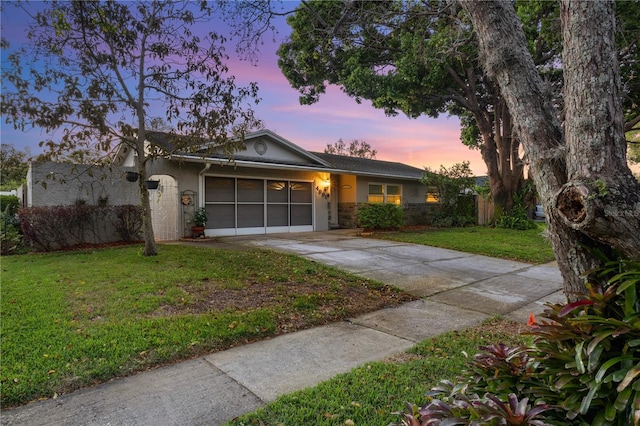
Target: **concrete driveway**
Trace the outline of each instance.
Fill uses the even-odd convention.
[[[359,237],[354,229],[323,232],[220,238],[221,243],[242,244],[292,253],[366,277],[396,286],[420,297],[427,297],[430,301],[490,315],[500,314],[519,320],[526,319],[531,311],[539,312],[547,301],[558,302],[565,301],[562,292],[562,278],[555,262],[542,265],[535,265],[426,246]]]

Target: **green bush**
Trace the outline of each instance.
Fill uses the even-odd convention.
[[[3,196],[0,196],[0,254],[5,255],[21,253],[25,251],[25,249],[17,215],[17,211],[19,206],[19,201],[17,197],[12,195],[8,196]]]
[[[530,189],[525,186],[524,188],[514,195],[514,205],[509,212],[505,213],[497,218],[495,226],[499,228],[522,230],[535,229],[536,225],[534,221],[530,219],[524,201],[526,194]]]
[[[461,195],[457,205],[456,210],[441,210],[433,213],[431,222],[432,226],[440,228],[467,227],[465,226],[475,225],[477,221],[474,215],[474,202],[472,196]]]
[[[476,215],[475,200],[473,195],[469,193],[469,189],[475,187],[475,179],[471,171],[468,161],[456,164],[448,169],[441,165],[440,171],[436,172],[426,168],[421,179],[422,183],[429,188],[435,189],[438,195],[439,209],[432,217],[432,225],[438,227],[462,227],[476,223]]]
[[[404,213],[401,206],[393,204],[360,204],[358,210],[358,226],[368,230],[385,230],[400,229],[404,224]]]
[[[0,195],[0,211],[5,212],[9,215],[12,216],[16,215],[17,211],[19,207],[19,200],[17,196],[13,195]]]
[[[468,370],[454,383],[446,381],[427,395],[433,398],[421,409],[409,403],[403,425],[425,425],[438,424],[445,419],[451,424],[522,425],[637,425],[640,416],[640,261],[610,261],[604,267],[589,274],[588,294],[583,300],[563,305],[550,303],[542,316],[546,320],[534,325],[531,333],[535,338],[532,346],[509,347],[499,344],[481,348],[483,352],[474,356]]]

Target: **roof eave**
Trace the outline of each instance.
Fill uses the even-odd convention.
[[[278,170],[290,170],[317,171],[340,174],[348,174],[352,175],[393,179],[410,180],[419,182],[421,178],[392,174],[368,172],[363,172],[327,167],[323,165],[315,166],[311,166],[288,164],[270,163],[249,161],[196,156],[181,154],[172,154],[171,159],[200,163],[216,163],[222,166],[238,166],[250,168],[258,168]]]
[[[258,168],[278,170],[290,170],[317,171],[335,173],[337,170],[323,165],[312,166],[288,164],[270,163],[228,159],[205,157],[175,154],[170,157],[173,159],[199,163],[203,163],[218,164],[222,166],[237,166],[251,168]]]

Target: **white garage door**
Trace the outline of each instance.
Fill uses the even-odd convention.
[[[296,232],[313,231],[313,182],[224,177],[205,177],[205,205],[209,219],[206,225],[208,235],[242,235],[284,232]]]

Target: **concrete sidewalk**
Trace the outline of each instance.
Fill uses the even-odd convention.
[[[219,425],[241,414],[252,411],[283,394],[311,386],[370,361],[380,360],[409,348],[420,341],[447,331],[468,327],[496,314],[522,322],[526,321],[530,312],[540,313],[546,302],[563,302],[562,279],[555,263],[536,266],[442,249],[359,237],[350,230],[311,233],[222,238],[210,244],[218,247],[245,245],[274,249],[293,253],[402,288],[423,298],[394,308],[384,309],[342,322],[284,335],[121,379],[58,397],[1,412],[0,423],[5,425]]]

